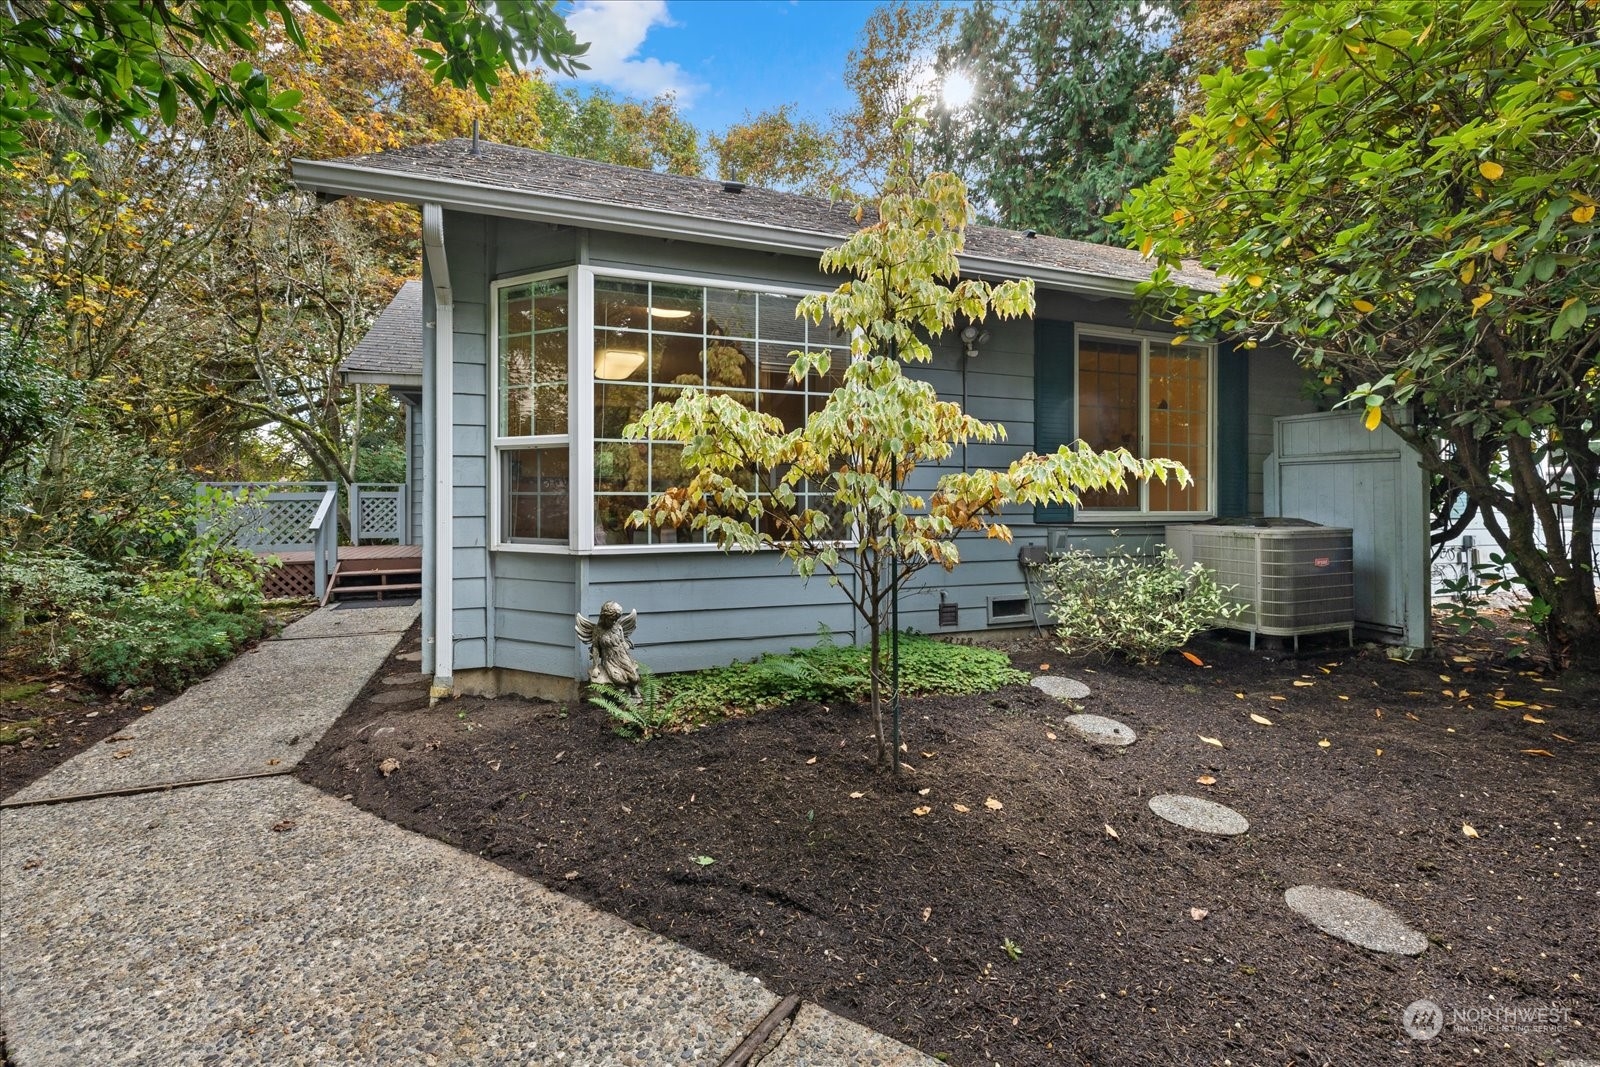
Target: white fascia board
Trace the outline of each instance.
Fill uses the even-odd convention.
[[[436,203],[451,210],[664,238],[699,240],[760,251],[817,254],[841,242],[843,235],[802,231],[764,224],[686,216],[651,208],[596,203],[575,198],[494,187],[453,179],[430,177],[340,163],[297,159],[292,162],[292,178],[302,190],[407,203]],[[962,255],[963,268],[973,273],[999,277],[1031,276],[1039,287],[1093,296],[1132,298],[1136,282],[1038,265]]]
[[[421,390],[424,377],[420,374],[406,374],[373,370],[355,371],[339,371],[343,383],[350,385],[356,384],[386,386],[392,389],[411,390]]]

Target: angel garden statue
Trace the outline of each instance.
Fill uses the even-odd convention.
[[[631,635],[637,626],[637,609],[624,614],[619,603],[608,600],[601,608],[598,622],[590,620],[580,613],[576,615],[576,632],[591,649],[590,682],[623,688],[636,695],[639,678],[639,666],[632,653]]]

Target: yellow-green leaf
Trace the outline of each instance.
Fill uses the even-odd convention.
[[[1357,298],[1352,301],[1352,306],[1358,311],[1364,314],[1369,313],[1375,310],[1375,305],[1367,300]]]
[[[1486,160],[1479,163],[1479,169],[1481,175],[1486,179],[1492,181],[1497,180],[1503,175],[1504,170],[1503,166],[1493,161]]]
[[[1471,302],[1474,316],[1486,305],[1493,300],[1493,294],[1488,291],[1483,291],[1473,298]]]
[[[1462,268],[1459,275],[1460,281],[1464,284],[1470,284],[1475,276],[1475,262],[1469,260]]]
[[[1252,274],[1246,277],[1247,284],[1252,288],[1260,288],[1264,283],[1263,277],[1257,274]]]
[[[1367,409],[1364,419],[1364,425],[1367,430],[1371,431],[1375,431],[1381,420],[1381,408],[1378,406],[1372,406]]]
[[[1571,214],[1572,220],[1577,223],[1588,223],[1593,219],[1596,213],[1596,207],[1591,204],[1580,206],[1574,209]]]

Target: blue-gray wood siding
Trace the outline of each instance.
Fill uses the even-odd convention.
[[[587,665],[571,624],[575,611],[593,616],[607,599],[641,611],[636,640],[641,660],[660,672],[697,668],[812,643],[823,626],[844,643],[864,636],[845,597],[821,575],[803,583],[779,555],[681,551],[563,554],[490,551],[488,387],[494,375],[488,343],[489,282],[582,260],[597,270],[632,269],[772,287],[830,289],[839,279],[822,277],[810,259],[599,232],[579,234],[562,228],[452,214],[445,223],[456,301],[453,544],[457,668],[496,666],[559,676],[582,677]],[[1017,551],[1023,543],[1102,549],[1115,542],[1146,550],[1160,540],[1159,526],[1038,525],[1031,507],[1006,509],[1014,542],[968,536],[957,542],[962,562],[952,573],[934,567],[913,577],[901,598],[901,624],[932,633],[987,629],[987,598],[1027,595]],[[944,463],[921,469],[912,487],[928,492],[941,474],[969,467],[1003,466],[1034,447],[1034,325],[1029,320],[987,324],[992,339],[970,360],[952,343],[939,346],[930,364],[908,368],[952,400],[964,398],[969,413],[1004,426],[1005,441],[959,448]],[[1271,415],[1304,409],[1284,402],[1298,391],[1299,374],[1284,357],[1257,352],[1250,355],[1249,473],[1252,511],[1260,511],[1261,460],[1271,448]],[[1130,328],[1140,324],[1126,302],[1041,292],[1038,315],[1060,321]],[[938,621],[940,594],[960,608],[959,626],[941,630]]]

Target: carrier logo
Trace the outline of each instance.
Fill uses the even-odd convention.
[[[1313,565],[1317,568],[1327,568],[1331,563],[1331,558],[1324,556],[1322,557],[1317,557],[1313,559]]]

